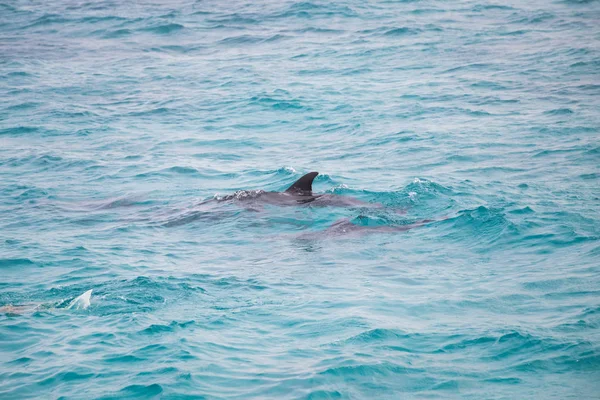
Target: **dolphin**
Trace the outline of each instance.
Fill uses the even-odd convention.
[[[247,211],[262,212],[264,205],[287,206],[310,206],[325,207],[330,206],[339,207],[376,208],[381,209],[385,205],[377,203],[368,203],[351,197],[332,194],[313,194],[312,186],[314,179],[320,174],[315,171],[306,174],[297,180],[283,192],[276,192],[260,190],[240,190],[228,195],[215,197],[200,202],[187,209],[174,211],[169,216],[161,225],[167,227],[183,225],[197,220],[218,221],[233,216],[232,211],[221,206],[225,203],[241,207]],[[403,215],[406,211],[397,209],[393,211]]]
[[[321,236],[329,237],[342,236],[362,236],[366,234],[380,232],[384,232],[388,233],[393,232],[402,232],[417,228],[432,222],[436,222],[436,220],[428,219],[423,219],[407,225],[393,225],[371,226],[367,226],[355,224],[348,218],[342,218],[335,222],[324,231],[308,233],[300,236],[301,239],[317,238]]]
[[[214,198],[203,201],[167,219],[161,226],[168,227],[182,225],[198,220],[217,221],[237,215],[236,213],[221,207],[222,202],[243,207],[245,210],[258,212],[263,211],[263,205],[290,206],[333,206],[351,208],[385,209],[386,213],[390,211],[397,214],[407,214],[405,209],[388,208],[380,203],[369,203],[351,197],[332,194],[328,193],[318,194],[313,193],[312,183],[319,173],[314,171],[306,174],[297,180],[283,192],[278,192],[259,190],[239,190],[232,194],[221,197],[215,196]],[[348,218],[343,218],[336,221],[325,230],[300,234],[297,238],[301,240],[308,240],[328,237],[359,236],[375,233],[381,233],[404,232],[431,223],[447,219],[449,217],[443,217],[437,220],[427,219],[418,220],[408,224],[363,225]],[[361,214],[358,219],[365,218]]]
[[[320,174],[317,172],[309,172],[296,181],[283,192],[269,192],[261,190],[254,190],[250,191],[242,190],[238,191],[233,194],[217,199],[221,202],[234,200],[283,206],[305,205],[324,206],[353,207],[361,207],[382,208],[383,204],[373,203],[369,203],[345,196],[341,196],[332,194],[314,194],[312,188],[313,181]]]

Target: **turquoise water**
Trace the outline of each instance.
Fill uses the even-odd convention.
[[[14,0],[0,5],[0,398],[335,399],[459,398],[592,399],[600,394],[600,22],[599,1],[544,1],[488,3],[480,1],[181,1],[159,2]],[[215,201],[240,190],[281,191],[308,171],[319,171],[313,190],[385,205],[381,207],[250,206],[244,201]],[[407,231],[393,230],[424,219],[434,221]],[[357,229],[334,229],[344,219]],[[90,303],[78,297],[92,289]]]

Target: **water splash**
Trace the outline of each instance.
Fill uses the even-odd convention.
[[[67,309],[84,310],[88,308],[90,306],[93,289],[91,289],[76,297],[66,308]]]

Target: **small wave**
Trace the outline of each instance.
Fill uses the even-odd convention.
[[[33,77],[37,75],[23,71],[12,71],[5,75],[8,77],[17,77],[15,78],[24,77]]]
[[[574,63],[570,65],[570,68],[582,68],[589,67],[596,70],[600,67],[600,60],[593,60],[595,61],[591,61],[587,62],[581,61]]]
[[[536,158],[551,156],[567,154],[572,153],[577,153],[581,152],[581,148],[570,148],[572,149],[567,149],[547,150],[543,150],[539,152],[538,152],[531,157]]]
[[[85,17],[79,20],[78,22],[93,24],[110,21],[127,21],[129,20],[127,18],[113,15],[108,15],[106,16],[93,16]]]
[[[137,116],[135,117],[144,116],[157,115],[169,113],[171,111],[169,108],[163,107],[157,107],[159,108],[155,108],[147,110],[131,112],[126,115],[133,116]]]
[[[129,354],[124,355],[108,356],[104,359],[104,362],[111,363],[111,364],[116,363],[125,363],[123,364],[138,363],[144,362],[148,359],[142,358]]]
[[[0,129],[0,135],[18,135],[29,134],[34,133],[39,131],[39,127],[19,126],[17,127],[16,127]]]
[[[348,6],[338,5],[334,3],[326,3],[318,4],[311,2],[299,2],[291,5],[283,12],[272,15],[270,18],[283,19],[292,17],[305,19],[309,19],[321,17],[327,17],[331,18],[336,16],[349,18],[353,18],[357,16],[356,12]]]
[[[415,209],[413,209],[414,218],[430,218],[432,214],[436,214],[440,211],[447,209],[453,202],[452,198],[454,194],[452,190],[444,186],[423,178],[415,178],[413,182],[400,189],[392,191],[378,192],[363,190],[350,189],[347,185],[341,184],[331,179],[325,181],[325,182],[336,186],[326,192],[341,195],[346,195],[354,197],[365,198],[371,202],[385,206],[388,210],[383,210],[394,215],[403,214],[408,207],[413,207],[417,205],[426,212],[422,215],[418,213],[414,214]],[[394,223],[410,223],[410,221],[400,221],[394,220]]]
[[[415,9],[410,12],[411,14],[418,15],[424,15],[438,13],[444,13],[447,11],[446,10],[435,8],[418,8],[420,9]]]
[[[388,30],[383,34],[386,36],[400,36],[411,35],[415,35],[421,32],[421,30],[420,29],[412,28],[403,27],[399,28],[395,28]]]
[[[191,321],[180,322],[174,321],[167,325],[159,324],[153,324],[138,333],[145,335],[152,335],[172,332],[179,329],[184,329],[195,325],[195,321],[191,320]]]
[[[427,179],[415,177],[412,183],[408,185],[404,188],[404,191],[417,193],[417,195],[428,193],[439,193],[450,194],[451,190],[441,185]]]
[[[0,3],[0,8],[6,11],[13,12],[17,12],[18,10],[18,9],[8,4],[2,3]]]
[[[199,174],[199,172],[197,169],[190,167],[185,167],[175,166],[167,169],[164,171],[174,172],[180,174]]]
[[[214,17],[206,19],[206,23],[213,23],[222,24],[225,26],[236,24],[245,25],[255,25],[260,23],[261,21],[255,18],[233,13],[235,14],[230,14],[222,16]]]
[[[473,11],[477,11],[478,12],[488,10],[495,10],[508,11],[512,11],[516,9],[514,7],[496,4],[481,5],[481,4],[472,8]]]
[[[368,377],[387,376],[400,374],[403,375],[415,373],[424,371],[417,368],[397,364],[389,362],[381,362],[383,363],[365,364],[358,364],[354,365],[329,368],[319,373],[321,375],[325,375],[340,376],[346,379],[351,379],[351,377]]]
[[[600,147],[596,147],[585,151],[585,153],[583,154],[590,155],[596,155],[600,154]]]
[[[471,84],[470,87],[475,88],[479,88],[493,90],[505,90],[509,89],[505,86],[497,82],[487,81],[482,81]]]
[[[547,12],[543,12],[533,16],[527,16],[522,18],[516,19],[511,21],[511,23],[524,24],[537,24],[545,21],[554,19],[556,17],[554,14]]]
[[[326,34],[340,34],[344,32],[343,30],[337,29],[328,28],[320,27],[308,27],[300,29],[294,31],[295,33],[299,33],[301,34],[305,33]]]
[[[161,385],[155,383],[148,385],[130,385],[125,387],[118,392],[116,398],[132,398],[136,397],[147,398],[158,396],[164,391]]]
[[[342,392],[335,390],[314,390],[309,393],[306,397],[307,400],[328,400],[341,399],[345,397]]]
[[[276,42],[288,39],[291,37],[281,34],[276,34],[268,37],[251,35],[245,34],[247,35],[242,35],[233,37],[229,37],[222,40],[218,43],[230,45],[247,44],[251,44],[266,43]]]
[[[585,173],[587,174],[582,174],[579,176],[581,179],[588,180],[596,180],[600,179],[600,173]]]
[[[462,71],[472,71],[483,70],[488,69],[495,70],[494,65],[485,63],[471,63],[473,64],[469,64],[453,67],[442,72],[445,73],[452,73]]]
[[[368,68],[350,68],[340,71],[342,76],[349,76],[367,74],[373,71],[372,69]],[[341,111],[347,108],[351,107],[349,106],[343,107],[343,105],[341,109],[336,108],[334,111]]]
[[[166,45],[158,48],[159,50],[164,52],[184,54],[188,54],[196,52],[201,51],[209,47],[202,45]],[[165,75],[165,77],[159,79],[177,79],[170,75]],[[157,48],[152,48],[155,49]]]
[[[534,214],[535,212],[533,209],[528,206],[526,206],[526,207],[513,210],[510,211],[511,214],[520,215],[527,215]]]
[[[23,29],[26,29],[38,27],[42,27],[55,24],[64,24],[70,21],[58,14],[46,14],[37,19],[31,24],[24,27]]]
[[[250,99],[250,105],[259,105],[263,107],[266,107],[277,110],[288,110],[292,111],[297,110],[302,110],[307,111],[311,109],[311,108],[304,105],[298,100],[292,99],[288,100],[284,100],[275,98],[268,96],[255,96]]]
[[[524,35],[532,31],[528,30],[522,29],[520,30],[514,30],[503,32],[498,33],[499,36],[517,36]]]
[[[27,258],[4,258],[0,259],[0,268],[21,267],[35,265],[35,263],[31,260]]]
[[[80,371],[62,371],[57,373],[50,377],[36,383],[41,386],[45,386],[55,384],[59,382],[72,382],[82,380],[87,380],[95,375],[92,373],[84,373]]]
[[[33,358],[27,357],[21,357],[7,363],[9,365],[27,365],[33,362],[34,360]]]
[[[155,178],[163,178],[170,177],[174,175],[183,175],[187,176],[191,178],[205,178],[209,176],[210,171],[204,171],[208,173],[204,173],[192,167],[176,166],[165,168],[160,170],[150,171],[139,173],[134,176],[136,179]]]
[[[245,34],[246,35],[242,35],[230,37],[220,40],[219,43],[229,45],[238,45],[253,44],[258,43],[264,41],[264,38],[261,36],[257,36]]]
[[[45,166],[53,164],[57,164],[65,160],[62,157],[49,154],[45,154],[47,155],[42,155],[37,157],[32,160],[32,163],[41,166]]]
[[[600,90],[600,84],[583,84],[585,85],[581,85],[577,86],[577,89],[588,91],[594,91],[596,92]]]
[[[468,245],[475,249],[481,247],[481,251],[488,251],[490,246],[505,238],[514,237],[518,234],[518,229],[511,221],[507,219],[502,209],[481,206],[474,209],[468,209],[459,211],[457,216],[448,220],[453,227],[452,231],[448,235],[449,238],[453,238],[458,241],[468,241]]]
[[[399,340],[406,339],[411,337],[411,335],[405,332],[393,329],[384,329],[379,328],[375,329],[372,329],[365,332],[359,334],[348,339],[344,340],[343,344],[366,344],[376,342],[382,342],[390,340]]]
[[[557,116],[564,115],[569,115],[574,113],[571,109],[567,108],[557,108],[559,109],[548,110],[550,111],[545,111],[544,114],[549,115]]]
[[[16,105],[12,105],[6,108],[8,110],[13,111],[28,110],[38,108],[43,103],[33,102],[25,102]]]
[[[359,33],[368,35],[379,36],[397,37],[410,35],[414,35],[418,34],[423,31],[417,28],[401,27],[378,27],[380,28],[361,30]]]
[[[208,11],[204,10],[200,10],[192,13],[189,15],[196,16],[212,15],[215,13]]]
[[[335,74],[338,72],[334,69],[326,67],[325,67],[324,68],[304,69],[297,71],[297,74],[301,76],[306,76],[306,75],[310,76],[315,75],[328,75]]]
[[[276,34],[274,35],[269,37],[263,40],[263,42],[267,43],[268,42],[275,42],[287,39],[291,38],[290,37],[285,35],[280,34]]]
[[[132,35],[132,30],[124,28],[120,29],[119,29],[112,31],[106,32],[102,37],[106,39],[113,39],[120,38]]]
[[[162,35],[166,35],[186,29],[183,25],[175,23],[171,23],[169,24],[161,25],[159,26],[151,27],[140,29],[140,31],[152,33]]]
[[[30,188],[26,190],[25,190],[17,195],[14,199],[22,202],[23,201],[27,201],[31,202],[35,200],[40,199],[47,198],[49,194],[46,190],[38,188]]]

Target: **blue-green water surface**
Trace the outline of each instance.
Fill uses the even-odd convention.
[[[323,1],[226,1],[0,0],[0,20],[0,398],[321,399],[467,398],[472,399],[594,399],[600,391],[600,1]],[[249,206],[243,201],[210,201],[245,189],[282,190],[308,171],[319,171],[313,190],[372,202],[374,207]],[[434,221],[403,232],[400,228],[425,219]],[[89,307],[75,298],[92,289]],[[348,220],[344,230],[331,225]]]

